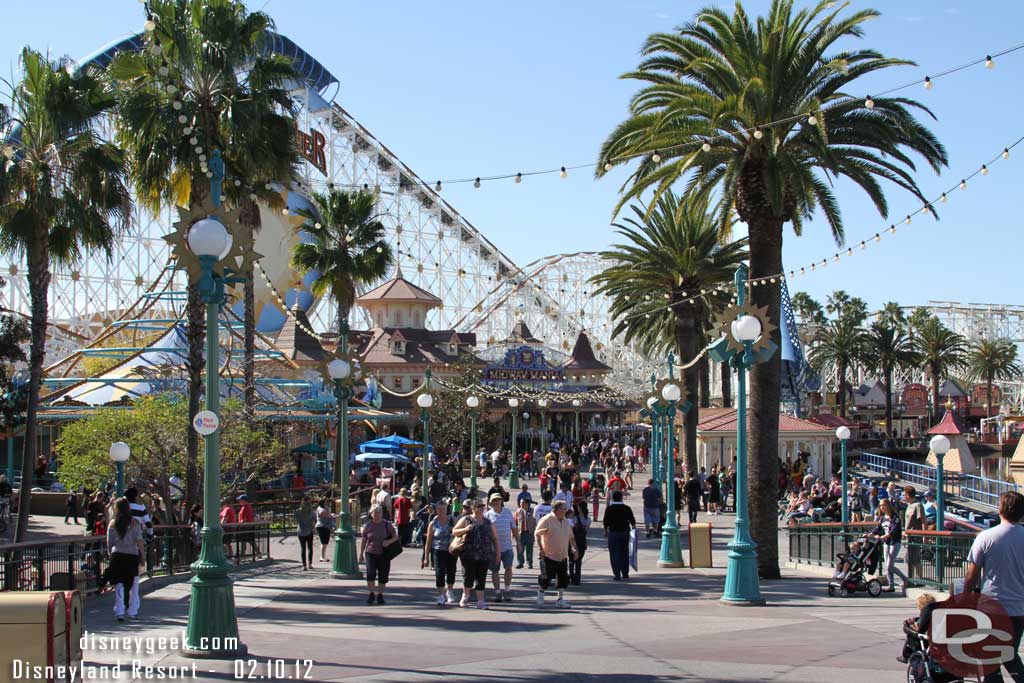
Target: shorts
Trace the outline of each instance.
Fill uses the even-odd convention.
[[[491,571],[499,571],[502,564],[505,569],[511,569],[513,564],[513,559],[514,553],[512,549],[504,550],[493,558],[490,567]]]
[[[331,533],[331,528],[324,526],[317,526],[316,529],[321,545],[327,545],[330,539]]]
[[[660,508],[644,507],[643,509],[644,523],[648,526],[657,526],[660,524],[661,514]]]
[[[381,555],[365,553],[366,571],[366,579],[368,583],[375,582],[385,586],[389,580],[391,561],[390,559],[386,559]]]

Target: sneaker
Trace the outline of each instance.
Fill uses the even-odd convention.
[[[466,596],[464,594],[463,596],[459,602],[459,606],[463,608],[464,608],[468,607],[469,603]]]
[[[458,600],[453,590],[448,590],[446,596],[448,604],[455,604]]]
[[[498,591],[495,591],[496,595],[495,600],[495,602],[500,603],[503,601],[503,597],[502,593],[499,589]]]
[[[436,600],[436,605],[440,606],[444,606],[447,602],[445,596],[443,595],[439,595]]]
[[[378,593],[376,597],[376,604],[379,605],[384,605],[385,603],[382,593]]]
[[[366,603],[367,601],[367,604],[371,605],[375,604],[375,596],[373,592],[371,592],[368,597]]]
[[[118,622],[123,622],[125,621],[125,617],[122,615],[119,615],[115,617]]]
[[[536,596],[536,605],[539,606],[543,606],[544,604],[544,599],[545,597],[543,592],[539,591],[538,592]]]
[[[525,566],[521,563],[514,566],[518,569],[521,569]]]
[[[477,604],[477,609],[481,610],[485,610],[489,609],[487,604],[486,601],[478,601]]]
[[[561,609],[569,609],[571,606],[569,602],[562,598],[560,598],[555,602],[555,607]]]
[[[504,599],[507,603],[512,601],[511,591],[510,589],[506,589],[505,591],[504,589]]]

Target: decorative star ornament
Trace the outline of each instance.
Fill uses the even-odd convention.
[[[742,306],[732,305],[725,308],[716,319],[715,328],[719,333],[727,339],[729,350],[735,353],[743,353],[745,349],[742,343],[735,339],[732,333],[732,323],[742,316],[749,315],[757,318],[761,325],[761,336],[751,344],[751,351],[754,353],[771,348],[771,333],[778,328],[768,320],[767,306],[759,307],[749,303]]]
[[[224,225],[231,239],[231,247],[227,254],[214,267],[223,275],[225,268],[237,271],[240,258],[243,264],[255,260],[259,256],[253,249],[252,235],[239,222],[240,209],[236,208],[229,210],[223,207],[216,207],[208,197],[201,205],[193,207],[176,207],[180,218],[174,225],[174,231],[162,238],[171,245],[175,269],[187,271],[190,281],[198,280],[202,275],[199,259],[190,249],[187,242],[188,232],[195,223],[209,216],[216,218]]]

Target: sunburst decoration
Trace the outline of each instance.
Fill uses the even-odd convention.
[[[346,353],[336,350],[334,354],[329,355],[325,354],[319,365],[319,369],[328,386],[333,386],[334,381],[331,377],[328,368],[330,363],[338,358],[348,363],[351,370],[349,377],[342,382],[353,387],[365,381],[360,357],[354,352],[350,351]]]
[[[662,401],[662,391],[665,386],[671,383],[677,384],[681,391],[680,399],[676,403],[681,406],[688,402],[690,393],[684,380],[676,381],[672,378],[665,378],[657,381],[652,394],[659,402]],[[644,405],[646,405],[646,399],[644,399]]]
[[[732,305],[725,308],[718,317],[715,324],[717,331],[727,339],[729,350],[739,354],[744,352],[743,344],[733,337],[731,327],[733,322],[742,316],[749,315],[757,318],[761,325],[761,336],[751,344],[751,349],[754,353],[768,348],[771,343],[771,334],[778,327],[769,321],[767,313],[767,306],[758,307],[748,303],[742,306]]]
[[[203,275],[198,257],[190,249],[187,242],[187,235],[192,226],[200,220],[209,216],[217,218],[225,227],[231,239],[231,247],[227,254],[215,265],[215,269],[221,271],[226,267],[234,270],[247,265],[261,256],[255,252],[251,233],[241,225],[239,218],[240,210],[236,208],[229,210],[223,207],[215,207],[208,197],[201,206],[193,208],[178,207],[179,220],[174,223],[174,231],[162,238],[171,245],[175,269],[186,270],[190,281],[196,281]]]

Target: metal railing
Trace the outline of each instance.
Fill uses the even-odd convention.
[[[0,546],[0,591],[80,590],[84,593],[92,593],[98,590],[109,559],[105,536],[84,536],[71,539],[52,539]],[[148,576],[172,575],[189,572],[191,564],[198,558],[200,548],[192,526],[155,526],[155,536],[146,543],[146,572]],[[270,526],[264,523],[226,525],[224,531],[225,552],[230,560],[238,564],[270,556]]]
[[[947,590],[954,580],[965,578],[968,554],[976,534],[972,532],[905,531],[902,555],[907,563],[907,574],[912,582]],[[845,529],[840,523],[808,523],[789,528],[789,558],[791,562],[833,567],[837,564],[837,556],[847,552],[850,542],[870,532],[876,525],[871,522],[849,524]]]
[[[1019,487],[1015,483],[997,480],[975,475],[957,472],[945,472],[943,489],[946,494],[969,500],[994,509],[998,509],[998,501],[1001,494],[1008,491],[1018,491]],[[902,460],[865,452],[857,456],[857,460],[864,468],[887,475],[927,488],[936,488],[936,468],[929,465]]]

